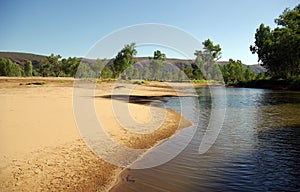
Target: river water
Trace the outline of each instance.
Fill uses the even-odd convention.
[[[267,90],[261,89],[205,87],[198,90],[198,104],[190,103],[191,112],[197,107],[198,112],[197,116],[198,124],[195,131],[187,131],[188,134],[193,134],[192,139],[184,150],[169,162],[156,167],[144,169],[131,169],[126,172],[127,178],[112,190],[123,192],[134,191],[138,192],[159,191],[185,192],[212,191],[300,191],[300,92]],[[211,148],[205,154],[198,154],[199,146],[210,121],[218,121],[210,115],[213,108],[219,108],[226,109],[219,134]],[[176,98],[170,98],[165,105],[178,111]],[[173,149],[178,148],[184,139],[173,145]],[[216,96],[212,96],[211,92],[218,92],[223,93]],[[192,113],[186,117],[194,121]],[[215,104],[212,100],[216,101],[220,100],[222,104]]]

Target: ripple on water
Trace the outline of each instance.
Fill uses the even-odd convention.
[[[130,170],[128,174],[137,181],[133,183],[123,182],[116,191],[141,191],[145,192],[150,191],[218,191],[299,191],[300,169],[300,93],[298,92],[265,90],[261,89],[238,89],[234,88],[226,89],[226,96],[222,95],[218,95],[213,99],[210,97],[208,88],[202,88],[199,95],[200,121],[197,132],[191,142],[181,154],[164,165],[148,169],[138,170]],[[215,143],[207,153],[200,155],[197,152],[202,137],[210,117],[210,108],[219,106],[212,105],[212,100],[216,99],[226,97],[227,102],[226,109],[226,117],[221,131]],[[167,104],[172,108],[176,109],[176,103],[171,99]],[[180,146],[180,142],[173,146],[176,147]]]

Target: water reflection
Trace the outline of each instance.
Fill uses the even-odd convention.
[[[199,98],[200,116],[200,123],[191,143],[188,146],[180,155],[166,164],[154,168],[141,170],[130,170],[128,174],[135,179],[135,183],[124,182],[114,191],[233,191],[295,191],[299,190],[300,148],[300,92],[276,91],[258,89],[243,89],[227,88],[225,96],[227,100],[225,120],[221,131],[214,145],[208,152],[203,155],[199,155],[197,151],[210,117],[209,113],[212,107],[224,107],[223,105],[212,106],[209,88],[201,88]],[[224,95],[219,95],[219,97],[224,97]]]

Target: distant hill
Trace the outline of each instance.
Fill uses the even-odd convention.
[[[31,61],[34,67],[37,65],[40,60],[46,57],[46,56],[29,53],[13,52],[0,52],[0,58],[2,58],[9,59],[18,64],[22,67],[23,67],[26,62],[27,61]]]
[[[262,72],[266,72],[267,70],[265,68],[258,64],[247,65],[243,64],[243,67],[246,68],[249,66],[250,66],[250,68],[253,72],[257,74],[257,73]],[[221,66],[226,65],[230,63],[227,61],[221,61],[217,63],[221,65],[223,65]]]
[[[180,66],[190,66],[193,62],[193,60],[174,59],[166,59],[165,63],[170,65],[165,65],[163,69],[161,70],[166,71],[167,71],[171,69],[172,68],[171,65],[174,65],[180,68]],[[145,57],[135,59],[138,61],[134,64],[134,67],[141,68],[149,65],[150,64],[150,60],[149,59]],[[252,71],[257,74],[257,73],[262,72],[266,72],[266,69],[260,65],[259,64],[247,65],[243,64],[243,66],[245,69],[249,66]],[[221,65],[226,65],[230,63],[227,61],[218,61],[220,62],[216,62]]]
[[[32,62],[34,69],[40,60],[46,57],[47,56],[29,53],[15,52],[0,52],[0,58],[4,58],[9,59],[15,62],[21,66],[22,68],[26,62],[30,60]],[[166,59],[165,63],[169,64],[170,65],[165,65],[163,69],[167,71],[171,69],[171,65],[176,65],[177,67],[184,66],[190,66],[193,62],[193,60],[189,60],[179,59],[169,58],[171,59]],[[150,64],[150,61],[148,57],[140,57],[136,58],[136,62],[137,61],[133,66],[139,69],[140,69]],[[254,65],[249,65],[252,70],[256,73],[262,72],[266,72],[266,69],[260,65],[256,64]],[[90,64],[96,63],[96,59],[79,58],[82,62]],[[228,61],[219,61],[218,64],[223,65],[225,65],[229,63]],[[243,65],[246,69],[248,65],[243,64]],[[108,62],[110,63],[113,61],[111,60]]]

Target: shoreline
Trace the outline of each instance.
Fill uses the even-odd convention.
[[[283,80],[270,79],[268,80],[254,80],[247,82],[240,82],[236,84],[231,84],[226,86],[226,87],[245,88],[263,89],[276,90],[298,91],[300,91],[300,81],[299,79]]]
[[[116,178],[109,186],[107,190],[109,192],[115,192],[115,189],[113,188],[120,186],[125,177],[127,181],[128,178],[124,176],[128,176],[127,171],[128,173],[130,169],[131,170],[130,166],[144,158],[145,156],[157,147],[178,134],[179,134],[182,129],[188,128],[193,125],[191,121],[190,123],[189,119],[185,124],[177,129],[175,133],[168,137],[164,139],[159,141],[149,148],[142,154],[140,155],[138,159],[135,160],[132,164],[125,168],[122,168],[122,170],[120,170],[116,176]],[[176,113],[178,112],[171,110],[170,110],[168,110]]]
[[[109,186],[107,190],[109,192],[116,192],[116,189],[113,188],[115,188],[122,184],[122,181],[125,179],[128,181],[126,182],[130,182],[127,177],[130,174],[126,174],[131,170],[130,166],[142,159],[149,153],[153,150],[158,146],[162,144],[173,137],[177,135],[175,134],[179,134],[182,129],[188,128],[193,125],[191,123],[191,125],[184,127],[183,127],[179,129],[173,134],[171,136],[160,141],[156,141],[158,142],[150,148],[144,153],[135,161],[129,166],[125,168],[122,168],[115,177],[117,178],[109,185]]]
[[[103,191],[109,190],[118,182],[119,176],[126,169],[117,167],[102,160],[93,153],[80,138],[79,133],[74,122],[72,110],[72,98],[73,78],[4,78],[0,77],[0,94],[2,107],[0,113],[2,117],[0,120],[3,126],[0,128],[1,138],[0,159],[3,160],[0,164],[0,191],[3,189],[14,191],[27,190],[45,190],[84,191],[88,189],[92,190]],[[189,127],[190,122],[180,114],[171,110],[167,110],[165,120],[159,129],[146,137],[125,132],[112,118],[110,99],[98,97],[95,100],[96,111],[98,115],[104,116],[104,124],[109,125],[111,134],[114,139],[124,145],[135,148],[145,148],[146,150],[138,159],[142,158],[145,154],[179,132],[178,127]],[[129,94],[153,97],[153,101],[158,97],[166,94],[176,96],[173,90],[164,83],[158,82],[151,82],[147,85],[138,86]],[[140,121],[147,122],[149,106],[137,103],[127,104],[132,108],[130,112]],[[97,85],[96,91],[97,96],[106,95],[111,91],[114,82],[103,82]],[[39,81],[47,82],[44,84],[30,84]],[[161,113],[161,109],[155,109],[157,113]],[[19,122],[14,121],[16,116]],[[143,141],[148,141],[146,145]],[[134,139],[130,138],[132,135]]]

